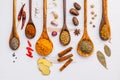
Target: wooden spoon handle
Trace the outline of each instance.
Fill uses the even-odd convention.
[[[84,0],[84,33],[87,33],[87,0]]]
[[[46,29],[47,25],[47,0],[43,0],[43,29],[46,30],[47,28]]]
[[[104,16],[108,15],[107,14],[107,0],[102,0],[102,11]]]
[[[64,24],[66,24],[66,0],[63,0],[63,14],[64,20]]]
[[[29,0],[29,21],[32,21],[32,0]]]
[[[105,23],[108,18],[107,14],[108,16],[107,7],[107,0],[102,0],[102,18],[104,18]]]
[[[13,0],[13,29],[12,27],[13,36],[16,32],[16,0]]]

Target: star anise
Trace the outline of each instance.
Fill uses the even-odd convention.
[[[74,32],[74,33],[77,37],[80,33],[80,29],[75,29]]]

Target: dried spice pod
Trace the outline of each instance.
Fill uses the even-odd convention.
[[[81,6],[76,2],[75,1],[74,6],[77,10],[80,10],[81,8]]]
[[[111,52],[110,48],[106,45],[104,47],[105,54],[109,57],[111,56]]]
[[[24,11],[22,11],[22,24],[21,28],[22,30],[25,24],[26,18],[26,12]]]
[[[77,26],[79,25],[79,21],[78,21],[77,17],[73,17],[73,19],[72,20],[74,25]]]
[[[23,4],[19,12],[18,17],[18,23],[20,21],[22,16],[22,12],[24,8],[25,4]]]
[[[71,14],[77,16],[79,15],[79,13],[76,9],[72,8],[71,7],[70,12]]]
[[[97,54],[98,61],[107,69],[106,61],[105,57],[101,51],[98,51]]]

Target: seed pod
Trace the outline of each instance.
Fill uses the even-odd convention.
[[[106,45],[104,47],[105,54],[109,57],[111,56],[111,52],[110,48]]]
[[[22,30],[25,24],[26,18],[26,12],[24,11],[22,11],[22,24],[21,28]]]
[[[80,10],[81,8],[81,6],[76,2],[75,1],[74,6],[77,10]]]
[[[74,16],[72,20],[74,25],[77,26],[79,25],[79,22],[77,18],[75,17]]]
[[[72,8],[71,7],[70,12],[71,14],[77,16],[79,15],[79,13],[76,9]]]
[[[24,8],[25,4],[23,4],[19,12],[18,17],[18,21],[20,21],[22,16],[22,12]]]
[[[58,26],[58,22],[56,20],[52,20],[51,23],[52,25],[57,26]]]
[[[101,51],[98,51],[97,53],[97,57],[100,63],[107,69],[106,61],[105,57]]]

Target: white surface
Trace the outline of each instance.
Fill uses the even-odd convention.
[[[76,51],[76,46],[82,35],[83,31],[83,0],[67,0],[67,27],[76,29],[75,28],[72,23],[72,20],[71,20],[73,16],[69,14],[69,9],[73,6],[73,2],[76,1],[82,6],[82,10],[80,12],[80,16],[78,17],[80,22],[79,28],[81,29],[81,34],[77,37],[73,35],[73,31],[72,30],[71,35],[72,39],[71,42],[68,46],[64,47],[60,45],[59,40],[59,35],[56,36],[58,37],[51,37],[51,36],[50,32],[49,35],[54,43],[54,49],[52,53],[48,57],[48,59],[52,58],[52,60],[56,60],[57,58],[57,53],[66,48],[70,46],[74,48],[72,52],[74,55],[74,62],[69,66],[62,72],[59,72],[59,68],[65,63],[55,63],[51,68],[51,74],[48,76],[43,76],[39,70],[37,68],[37,59],[42,56],[39,56],[34,50],[34,58],[30,58],[26,56],[27,51],[26,50],[27,43],[27,39],[25,36],[24,31],[25,27],[22,31],[20,28],[22,27],[18,26],[17,28],[19,35],[21,43],[20,48],[16,51],[15,52],[18,58],[15,63],[12,62],[13,60],[12,54],[13,52],[9,47],[8,43],[10,34],[11,33],[12,23],[12,0],[0,0],[0,38],[0,80],[81,80],[79,79],[86,80],[120,80],[120,75],[119,77],[120,71],[120,62],[119,64],[120,58],[119,48],[120,42],[119,44],[120,39],[119,35],[120,31],[119,25],[120,25],[119,19],[120,17],[120,13],[119,9],[120,5],[120,1],[118,0],[108,0],[109,4],[109,17],[112,33],[112,44],[105,42],[101,41],[98,35],[98,30],[100,22],[101,16],[101,0],[88,0],[88,6],[89,8],[88,13],[90,14],[91,9],[90,8],[90,4],[94,3],[95,5],[94,11],[96,12],[98,16],[97,17],[94,22],[96,26],[96,28],[92,28],[92,26],[88,24],[88,31],[92,40],[93,40],[95,46],[95,50],[93,55],[87,58],[84,58],[78,55]],[[33,15],[33,20],[37,30],[37,34],[35,38],[29,41],[31,41],[34,46],[41,33],[42,29],[42,22],[43,24],[42,17],[42,8],[43,4],[42,0],[33,0],[33,9],[38,5],[40,12],[38,16],[38,18],[34,17],[34,12]],[[96,57],[96,51],[99,50],[104,51],[103,48],[104,44],[108,44],[111,48],[112,52],[112,55],[109,59],[106,55],[107,66],[108,64],[108,70],[105,69],[98,61]],[[57,7],[55,8],[52,7],[52,0],[48,0],[48,27],[50,27],[55,28],[49,24],[52,19],[53,21],[53,17],[50,12],[54,10],[59,13],[59,20],[58,18],[59,26],[57,27],[62,27],[62,18],[63,20],[62,13],[62,0],[56,0],[57,2]],[[28,12],[28,0],[17,0],[17,15],[21,6],[21,2],[25,2],[26,3],[25,10]],[[90,16],[88,16],[88,21],[90,21]],[[28,13],[27,14],[27,21],[28,19]]]

